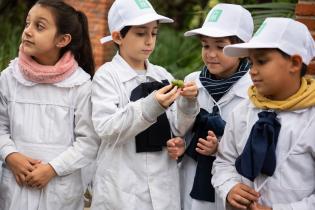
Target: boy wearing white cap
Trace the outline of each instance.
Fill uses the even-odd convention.
[[[223,208],[222,202],[218,202],[213,186],[211,184],[211,170],[218,144],[217,138],[222,137],[226,119],[233,108],[242,101],[247,98],[247,90],[251,83],[248,73],[249,65],[249,60],[229,57],[223,54],[223,47],[235,43],[246,42],[250,39],[253,32],[253,20],[249,12],[239,5],[227,4],[217,4],[208,14],[202,27],[186,32],[184,36],[199,36],[202,46],[202,58],[205,65],[201,71],[195,72],[188,75],[184,81],[196,81],[199,93],[197,98],[201,108],[191,132],[187,134],[185,138],[187,145],[186,151],[181,163],[180,171],[181,189],[181,201],[183,210],[214,210]],[[168,143],[169,154],[175,159],[183,153],[183,143],[170,140]]]
[[[249,42],[225,47],[224,51],[225,55],[243,57],[248,55],[252,63],[250,74],[254,85],[248,91],[250,100],[244,102],[234,109],[226,125],[225,132],[220,143],[217,156],[213,168],[213,185],[222,198],[226,201],[227,209],[276,210],[306,210],[315,209],[315,145],[314,141],[315,131],[315,81],[304,77],[308,64],[315,55],[315,43],[306,26],[301,23],[288,18],[267,18]]]
[[[165,142],[174,136],[182,136],[190,128],[199,109],[196,98],[197,88],[194,83],[186,83],[182,89],[168,84],[174,79],[164,68],[152,64],[147,60],[154,49],[158,30],[158,23],[171,22],[173,20],[157,14],[149,2],[145,0],[116,0],[110,9],[108,18],[111,35],[102,39],[102,43],[113,40],[118,47],[118,52],[111,62],[104,64],[96,73],[93,79],[92,94],[92,118],[95,129],[101,139],[101,144],[97,161],[98,165],[94,181],[93,197],[91,208],[97,210],[122,210],[126,209],[131,210],[139,209],[144,210],[180,210],[179,187],[179,182],[177,162],[168,157]]]

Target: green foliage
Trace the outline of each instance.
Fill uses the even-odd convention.
[[[175,78],[182,79],[191,72],[198,70],[202,67],[201,50],[201,46],[198,38],[184,37],[182,31],[177,31],[167,26],[163,26],[159,31],[159,33],[156,47],[154,51],[149,60],[154,64],[160,65],[167,69]]]
[[[294,3],[275,2],[277,3],[251,4],[253,5],[244,5],[244,7],[250,11],[253,17],[254,21],[255,31],[256,31],[263,21],[268,17],[285,17],[294,18],[295,8],[295,3]]]
[[[0,41],[1,39],[0,46],[0,71],[7,67],[10,60],[17,56],[18,48],[20,43],[20,39],[23,27],[25,10],[25,5],[23,4],[19,4],[16,6],[8,9],[4,11],[3,12],[0,16]]]

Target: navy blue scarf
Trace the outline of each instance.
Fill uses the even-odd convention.
[[[209,113],[205,110],[201,108],[199,113],[196,118],[195,123],[192,130],[193,134],[193,137],[185,153],[192,158],[197,162],[196,174],[195,174],[193,186],[190,195],[194,199],[212,202],[216,201],[215,200],[215,192],[214,188],[211,183],[212,174],[211,173],[212,168],[215,157],[202,155],[196,152],[197,143],[199,138],[206,139],[209,130],[212,130],[216,135],[218,137],[223,135],[225,124],[225,122],[218,113],[218,108],[214,106],[213,112]]]
[[[223,96],[224,94],[228,92],[233,85],[244,75],[247,73],[250,67],[250,63],[249,63],[248,59],[244,58],[245,59],[241,59],[238,69],[231,77],[224,79],[218,80],[220,79],[215,79],[215,75],[209,73],[209,71],[205,65],[204,67],[200,74],[199,78],[201,82],[202,85],[204,86],[215,101],[219,101]]]
[[[238,173],[252,181],[261,173],[268,176],[272,176],[275,170],[276,166],[276,156],[275,152],[279,133],[281,127],[280,123],[276,119],[277,114],[275,112],[263,111],[258,114],[259,119],[253,126],[246,144],[242,153],[236,160],[235,165],[236,169]]]
[[[156,122],[148,128],[139,134],[135,137],[136,141],[136,153],[143,152],[150,152],[161,151],[162,147],[166,145],[166,141],[171,138],[171,130],[169,122],[165,112],[158,117]],[[136,101],[147,96],[154,91],[159,89],[169,84],[168,80],[162,80],[162,82],[155,81],[153,82],[146,82],[142,83],[134,89],[131,93],[130,100],[132,101]]]

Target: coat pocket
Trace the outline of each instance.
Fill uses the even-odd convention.
[[[136,197],[134,192],[127,192],[127,190],[122,189],[122,187],[118,185],[117,181],[120,177],[114,176],[117,178],[110,177],[111,173],[106,170],[106,174],[104,176],[98,175],[95,180],[93,192],[92,204],[91,209],[94,210],[136,210],[136,205],[135,201]],[[132,178],[127,180],[134,185],[137,183]]]
[[[81,172],[82,171],[78,170],[73,173],[65,176],[58,177],[56,178],[54,194],[55,194],[60,203],[64,203],[64,207],[70,204],[79,203],[83,200],[84,189],[81,177]]]
[[[286,189],[293,190],[309,190],[313,191],[315,188],[315,181],[314,177],[315,173],[315,163],[310,153],[294,153],[296,154],[291,154],[283,164],[280,170],[280,182],[282,187]]]

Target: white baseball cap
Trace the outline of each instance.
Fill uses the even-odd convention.
[[[157,20],[161,23],[169,23],[173,22],[173,20],[164,16],[157,14],[156,12],[148,0],[116,0],[112,5],[109,11],[108,18],[109,31],[111,33],[115,31],[119,31],[126,26],[134,26],[141,25],[152,22]],[[103,37],[100,41],[104,43],[112,40],[111,34],[110,36]]]
[[[253,19],[249,11],[239,5],[231,4],[220,3],[213,7],[209,12],[201,28],[196,29],[188,31],[184,34],[185,36],[202,35],[212,37],[219,37],[236,36],[245,42],[249,41],[252,35],[254,27]]]
[[[253,37],[248,43],[237,44],[226,46],[223,50],[224,54],[229,56],[238,57],[245,57],[249,55],[249,49],[257,49],[270,48],[268,49],[276,48],[291,56],[297,54],[301,56],[304,64],[305,63],[307,66],[315,55],[315,43],[307,27],[303,24],[299,22],[289,18],[266,18]]]

